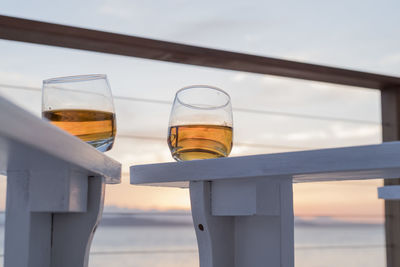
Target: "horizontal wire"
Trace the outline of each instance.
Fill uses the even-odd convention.
[[[130,216],[144,216],[142,215],[149,216],[191,216],[191,215],[190,211],[186,212],[103,212],[103,215],[107,215]],[[296,217],[336,217],[357,218],[380,218],[384,217],[384,215],[374,214],[371,215],[367,214],[295,214]],[[5,211],[0,211],[0,214],[5,214]]]
[[[173,103],[169,101],[161,100],[152,99],[142,98],[135,97],[117,96],[113,96],[114,99],[123,100],[139,102],[145,102],[155,104],[172,105]]]
[[[107,216],[186,216],[191,217],[191,213],[190,212],[184,213],[174,212],[170,213],[166,212],[155,213],[149,212],[103,212],[103,215]],[[384,217],[383,213],[382,215],[376,214],[371,215],[365,214],[295,214],[295,217],[322,217],[343,218],[382,218]]]
[[[41,88],[28,86],[24,86],[5,84],[0,84],[0,87],[5,88],[10,88],[23,90],[36,91],[41,91]]]
[[[148,254],[180,254],[189,253],[191,254],[198,253],[198,249],[187,249],[185,250],[132,250],[98,251],[94,251],[90,252],[90,255],[115,255]],[[323,250],[344,249],[367,249],[384,248],[387,246],[384,244],[377,244],[363,245],[332,245],[310,246],[295,246],[295,250]],[[4,254],[0,254],[0,257],[4,257]]]
[[[189,211],[185,213],[183,212],[161,212],[157,213],[151,212],[104,212],[103,215],[107,215],[136,216],[143,216],[141,215],[150,216],[191,216],[191,213]],[[353,218],[380,218],[384,217],[384,215],[374,214],[303,214],[299,213],[301,214],[295,214],[296,217],[332,217]]]
[[[375,214],[370,215],[368,214],[300,214],[302,213],[298,214],[295,213],[295,217],[331,217],[332,219],[339,218],[382,218],[386,215],[382,214],[383,215]]]
[[[300,114],[285,112],[272,111],[262,110],[243,108],[233,108],[233,110],[241,112],[251,113],[266,114],[275,116],[294,117],[298,118],[315,120],[328,121],[333,121],[351,123],[363,124],[376,125],[382,125],[380,124],[382,123],[373,121],[365,120],[354,119],[340,118],[322,116],[318,116],[305,114]]]
[[[183,213],[177,212],[170,212],[172,213],[166,212],[156,212],[158,213],[152,212],[103,212],[103,215],[122,216],[144,216],[142,215],[149,216],[191,216],[191,213],[189,212],[181,212]]]
[[[190,250],[134,250],[112,251],[94,251],[89,254],[96,255],[110,255],[133,254],[162,254],[183,253],[198,253],[198,249],[194,249]],[[332,245],[310,246],[295,246],[295,250],[318,250],[323,249],[321,250],[340,249],[357,249],[380,248],[384,248],[387,246],[384,244],[376,244],[364,245],[358,244],[360,245]]]
[[[195,249],[191,249],[189,250],[132,250],[112,251],[94,251],[89,253],[92,255],[112,255],[131,254],[161,254],[186,253],[196,253],[199,251]]]
[[[297,183],[295,184],[299,186],[306,185],[315,184],[319,184],[319,185],[323,184],[327,186],[345,186],[352,187],[350,186],[363,187],[372,187],[376,188],[381,186],[384,184],[375,184],[365,183],[365,181],[380,180],[382,180],[382,178],[376,178],[372,179],[368,179],[350,180],[328,181],[314,181],[316,182],[310,181],[306,183]]]
[[[291,149],[302,150],[313,149],[317,149],[319,148],[303,147],[292,146],[278,145],[265,144],[249,143],[236,142],[235,141],[234,146],[238,146],[257,147],[273,148],[282,149]],[[123,134],[118,134],[117,137],[118,138],[139,139],[146,140],[167,141],[167,138],[149,136],[131,135]]]
[[[263,110],[244,108],[233,108],[234,111],[242,112],[246,113],[265,114],[275,116],[279,116],[299,118],[306,119],[318,120],[327,121],[334,121],[350,123],[364,124],[377,125],[381,125],[380,122],[365,120],[355,119],[339,118],[322,116],[311,115],[305,114],[299,114],[287,112],[273,111]],[[114,99],[141,102],[151,103],[158,104],[172,105],[172,102],[168,101],[152,99],[132,97],[122,96],[113,96]],[[20,86],[5,84],[0,84],[0,87],[17,89],[35,91],[41,91],[41,88],[36,87],[24,86]]]
[[[323,117],[310,115],[302,115],[290,113],[279,112],[240,108],[236,108],[235,110],[243,112],[258,113],[263,113],[273,115],[281,116],[298,117],[312,119],[327,120],[342,121],[358,123],[380,125],[379,123],[375,122],[359,120],[344,119],[338,118]],[[277,149],[288,149],[301,150],[320,149],[317,147],[301,147],[293,146],[277,145],[267,144],[247,143],[243,143],[239,142],[233,144],[236,146],[255,147],[259,147]],[[118,96],[114,96],[115,99],[144,102],[162,104],[166,104],[171,105],[172,103],[168,101],[150,99]],[[118,135],[118,137],[123,138],[130,138],[135,139],[150,140],[165,141],[165,138],[157,137],[146,136],[132,135]],[[40,91],[41,89],[36,87],[22,86],[18,86],[6,84],[0,84],[0,87],[5,87],[19,89],[35,91]]]
[[[295,149],[299,150],[312,149],[314,148],[298,147],[279,145],[268,145],[264,144],[244,143],[236,143],[234,144],[239,146],[256,147],[276,148],[281,149]],[[156,100],[140,98],[128,97],[114,96],[115,99],[119,99],[135,101],[144,102],[163,104],[167,104],[171,105],[172,103],[168,101]],[[164,138],[147,136],[129,135],[118,135],[118,137],[123,138],[141,139],[148,140],[156,140],[161,141],[167,140]],[[0,87],[7,87],[17,89],[29,90],[34,91],[38,91],[42,90],[40,88],[25,86],[17,86],[4,84],[0,84]]]
[[[117,216],[191,216],[191,214],[188,210],[188,212],[105,212],[101,213],[104,215]],[[295,217],[331,217],[336,218],[334,217],[351,218],[382,218],[386,215],[372,214],[373,215],[365,214],[295,214]],[[0,211],[0,214],[5,214],[5,211]]]
[[[341,121],[359,123],[364,124],[368,124],[381,125],[377,122],[368,121],[338,118],[325,117],[310,115],[302,115],[298,114],[281,112],[271,111],[267,111],[251,109],[241,108],[237,108],[233,110],[244,112],[257,113],[263,113],[273,115],[281,116],[298,117],[312,119]],[[256,147],[260,147],[276,149],[290,149],[301,150],[320,149],[317,147],[301,147],[293,146],[277,145],[267,144],[247,143],[243,143],[239,142],[237,143],[233,143],[237,146]],[[171,105],[172,103],[168,101],[150,99],[118,96],[114,96],[115,99],[143,102],[162,104],[166,104]],[[147,140],[151,140],[164,141],[166,138],[146,136],[132,135],[118,135],[118,137],[123,138],[127,138]],[[36,91],[41,91],[41,89],[36,87],[24,86],[19,86],[7,84],[0,84],[0,87],[12,88],[17,89]]]
[[[359,249],[378,248],[384,248],[387,246],[384,244],[377,244],[363,245],[359,244],[361,245],[332,245],[312,246],[295,246],[295,249],[298,250],[318,250],[323,249],[321,250],[340,249]]]

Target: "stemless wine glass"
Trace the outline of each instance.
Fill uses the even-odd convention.
[[[168,144],[173,158],[178,161],[227,157],[231,151],[233,136],[233,121],[230,97],[227,93],[220,89],[215,87],[204,85],[193,85],[181,89],[176,93],[170,116],[168,135]]]
[[[116,124],[113,100],[109,84],[106,75],[99,74],[93,75],[84,75],[64,77],[48,79],[43,81],[42,98],[42,117],[49,120],[53,124],[86,142],[94,147],[99,151],[104,152],[111,149],[113,145],[116,132]]]

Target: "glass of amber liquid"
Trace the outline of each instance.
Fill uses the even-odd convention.
[[[204,85],[193,85],[181,89],[176,93],[170,116],[168,135],[168,144],[173,158],[178,161],[183,161],[227,157],[231,151],[233,138],[233,122],[231,102],[230,97],[227,93],[220,89],[215,87]]]
[[[113,145],[116,132],[116,124],[113,100],[111,90],[106,75],[99,74],[93,75],[85,75],[64,77],[48,79],[43,81],[42,96],[42,117],[48,120],[55,125],[86,142],[102,152],[110,150]]]

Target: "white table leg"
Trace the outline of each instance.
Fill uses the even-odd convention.
[[[104,201],[105,185],[102,177],[89,177],[88,184],[88,195],[87,212],[79,213],[55,213],[53,218],[53,231],[51,263],[51,267],[69,267],[74,266],[81,267],[87,267],[88,265],[90,248],[93,237],[101,218],[103,209]]]
[[[195,225],[201,267],[294,267],[294,227],[293,204],[292,182],[291,178],[244,180],[235,181],[191,182],[190,187],[193,220]]]
[[[190,192],[192,215],[198,243],[200,266],[203,267],[234,267],[234,239],[233,232],[234,230],[233,217],[217,217],[212,215],[211,213],[210,182],[190,182]]]
[[[29,172],[9,172],[7,176],[7,188],[6,211],[5,233],[4,264],[5,267],[14,267],[18,266],[25,267],[37,267],[41,266],[45,267],[50,266],[50,253],[51,249],[50,245],[51,235],[51,213],[31,213],[29,209]]]
[[[5,242],[5,250],[4,267],[86,267],[88,263],[88,258],[91,240],[102,213],[104,198],[104,179],[100,177],[90,177],[77,171],[66,168],[65,170],[40,172],[9,172],[7,179],[6,227]]]

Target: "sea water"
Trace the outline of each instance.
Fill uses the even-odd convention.
[[[193,228],[188,225],[175,226],[171,225],[162,226],[147,225],[129,226],[99,226],[92,244],[89,267],[95,267],[199,267],[195,234]],[[295,257],[296,267],[335,267],[339,266],[354,267],[385,267],[384,229],[382,225],[357,225],[342,226],[327,225],[295,226]],[[0,225],[0,248],[3,252],[4,227]],[[4,266],[0,257],[0,266]]]

